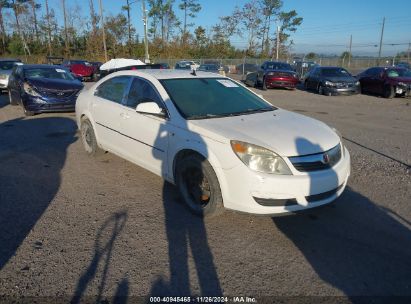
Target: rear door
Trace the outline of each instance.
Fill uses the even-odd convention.
[[[95,96],[92,105],[92,115],[94,119],[99,143],[108,150],[118,153],[122,150],[120,146],[122,142],[122,137],[120,129],[121,116],[123,112],[122,105],[123,100],[129,88],[131,77],[129,76],[119,76],[117,77],[111,78],[99,85],[94,94]]]

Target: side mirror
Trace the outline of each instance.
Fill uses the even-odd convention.
[[[136,110],[139,113],[146,114],[157,115],[155,116],[165,117],[165,114],[162,108],[160,108],[156,102],[152,101],[149,99],[145,99],[140,103],[138,104]]]

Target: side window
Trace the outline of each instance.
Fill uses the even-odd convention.
[[[108,80],[102,83],[97,89],[95,93],[96,96],[112,101],[116,103],[121,103],[128,87],[130,81],[130,77],[125,76],[121,76],[119,77],[115,77]]]
[[[129,91],[126,101],[126,106],[130,107],[134,109],[138,106],[137,105],[145,100],[149,99],[157,103],[160,108],[164,108],[161,100],[157,93],[151,85],[146,81],[139,78],[134,78]]]
[[[315,69],[312,74],[314,76],[319,76],[321,71],[321,69]]]

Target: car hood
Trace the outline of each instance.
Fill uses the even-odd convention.
[[[354,77],[348,76],[337,76],[335,77],[324,77],[324,81],[325,80],[333,82],[355,82],[358,80]]]
[[[7,75],[9,76],[11,74],[12,70],[0,70],[0,74]]]
[[[50,90],[79,90],[83,88],[83,84],[80,81],[74,80],[73,81],[69,80],[52,79],[44,78],[28,78],[27,81],[34,86],[38,88],[42,88]]]
[[[267,148],[282,156],[292,156],[312,154],[322,152],[328,150],[337,145],[340,141],[339,136],[326,124],[314,119],[298,114],[280,109],[275,111],[238,116],[197,120],[189,120],[188,123],[191,130],[200,134],[218,141],[222,141],[227,143],[231,140],[237,140],[247,142]]]

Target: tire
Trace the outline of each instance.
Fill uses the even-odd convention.
[[[98,80],[98,76],[95,74],[93,74],[91,78],[92,83],[93,82],[97,82]]]
[[[186,205],[193,214],[203,217],[207,217],[216,216],[222,214],[224,211],[222,195],[217,177],[211,165],[205,158],[198,154],[191,154],[178,161],[176,169],[176,183],[180,193]]]
[[[14,101],[10,92],[11,91],[8,91],[9,99],[9,100],[10,105],[14,105],[14,106],[19,104],[15,101]]]
[[[267,89],[266,83],[265,82],[265,78],[263,78],[262,83],[262,90],[266,91]]]
[[[29,117],[30,116],[34,116],[35,113],[32,111],[27,110],[23,105],[23,108],[25,116]]]
[[[394,97],[395,95],[395,91],[394,87],[390,85],[386,85],[385,87],[384,85],[383,95],[385,98],[390,99]]]
[[[320,84],[319,84],[317,89],[317,93],[320,95],[325,95],[324,89],[322,85]]]
[[[87,154],[94,157],[104,154],[104,151],[99,148],[94,131],[94,130],[91,123],[88,119],[85,119],[81,122],[80,131],[82,142]]]
[[[308,82],[307,79],[304,83],[304,88],[307,92],[309,90],[308,86]]]

